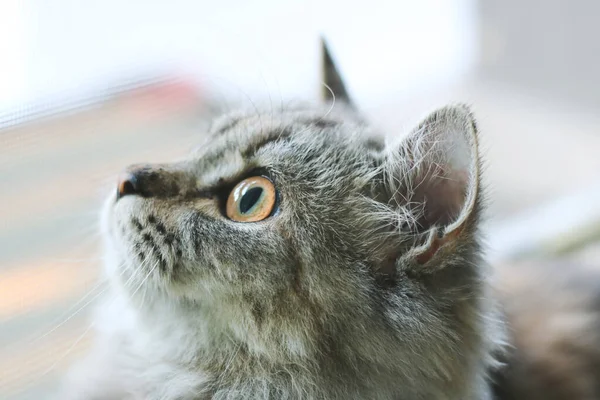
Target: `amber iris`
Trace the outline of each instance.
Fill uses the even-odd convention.
[[[226,213],[227,217],[234,221],[241,222],[255,222],[263,220],[270,216],[274,209],[276,202],[276,190],[273,184],[269,179],[259,176],[255,176],[243,180],[236,185],[230,193],[226,205]]]

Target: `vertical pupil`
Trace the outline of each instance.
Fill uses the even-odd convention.
[[[246,191],[246,192],[242,197],[239,205],[239,209],[242,214],[247,213],[257,202],[260,198],[262,194],[263,190],[261,187],[255,187]]]

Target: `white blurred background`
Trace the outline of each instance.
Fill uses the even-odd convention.
[[[247,92],[253,96],[310,97],[317,91],[318,57],[317,36],[322,33],[335,44],[336,54],[343,59],[343,69],[349,80],[348,84],[362,102],[376,101],[379,97],[455,79],[475,63],[476,40],[475,2],[471,0],[375,1],[368,3],[347,1],[243,0],[205,1],[182,0],[164,1],[132,0],[79,1],[75,0],[3,0],[0,4],[0,45],[4,73],[0,78],[0,107],[9,110],[29,103],[52,102],[86,96],[105,89],[105,85],[151,74],[184,73],[228,92]]]

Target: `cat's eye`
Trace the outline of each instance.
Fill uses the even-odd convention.
[[[270,180],[261,176],[255,176],[243,180],[236,185],[229,194],[226,205],[226,216],[232,220],[239,222],[255,222],[263,220],[272,215],[276,205],[277,199],[276,189]]]

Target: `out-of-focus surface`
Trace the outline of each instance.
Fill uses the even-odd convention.
[[[559,249],[591,263],[600,263],[599,226],[600,117],[596,111],[600,102],[597,77],[600,29],[588,19],[599,7],[593,0],[578,2],[579,9],[562,1],[480,2],[466,0],[374,2],[364,6],[340,1],[323,2],[228,1],[218,3],[187,0],[164,2],[70,1],[8,0],[0,5],[0,44],[4,67],[0,79],[0,334],[0,399],[46,399],[67,365],[85,349],[92,337],[87,316],[102,287],[96,285],[100,262],[97,215],[104,197],[113,187],[115,174],[128,163],[166,161],[185,155],[204,133],[210,113],[235,105],[277,107],[295,98],[310,100],[318,94],[318,32],[325,33],[352,95],[377,125],[397,141],[428,109],[452,100],[471,103],[479,119],[490,208],[486,231],[491,259],[505,260],[517,255],[544,256]],[[116,85],[137,86],[132,80],[152,80],[143,87],[111,94]]]
[[[91,337],[87,314],[96,299],[102,294],[103,287],[96,284],[100,269],[98,217],[103,198],[113,189],[114,177],[124,165],[140,161],[169,161],[186,153],[194,143],[193,136],[204,127],[202,100],[180,86],[167,83],[119,96],[99,106],[79,111],[71,115],[11,128],[0,133],[0,181],[2,185],[0,223],[0,398],[41,399],[54,389],[65,367],[85,348]]]

